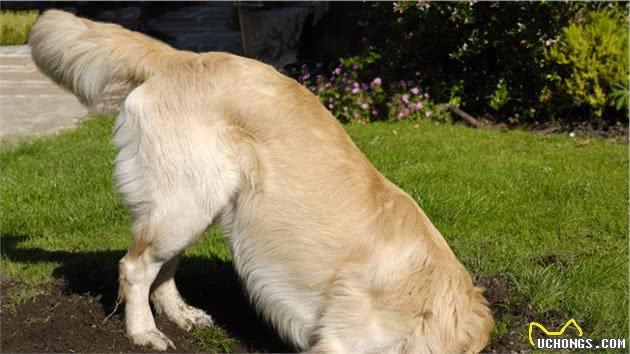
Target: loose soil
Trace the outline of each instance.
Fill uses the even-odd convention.
[[[13,294],[25,285],[18,282],[3,278],[2,285],[3,302],[0,314],[2,331],[1,352],[102,352],[115,353],[150,352],[146,349],[130,345],[124,334],[123,318],[120,311],[105,321],[106,316],[113,309],[114,291],[106,294],[77,293],[68,281],[60,280],[46,286],[42,289],[42,294],[22,304],[11,306],[7,304]],[[563,324],[567,317],[561,312],[548,313],[541,318],[535,318],[534,310],[523,301],[515,298],[513,289],[509,282],[500,278],[481,278],[478,283],[487,288],[485,294],[492,307],[497,320],[509,314],[514,320],[510,328],[517,329],[495,338],[486,351],[490,353],[526,353],[532,348],[519,337],[530,321],[535,320],[544,321],[553,327]],[[294,352],[292,348],[278,339],[246,302],[242,292],[234,293],[240,286],[235,282],[226,293],[219,297],[223,299],[232,298],[223,306],[229,310],[240,306],[230,321],[222,311],[215,313],[209,309],[218,325],[224,328],[236,341],[231,344],[232,352]],[[190,334],[183,331],[159,315],[156,319],[157,327],[165,333],[178,347],[168,352],[198,352]],[[197,306],[198,297],[192,296],[191,303]],[[189,291],[190,287],[183,286]]]
[[[507,332],[494,338],[491,345],[486,348],[486,352],[495,353],[529,353],[533,350],[527,339],[521,338],[521,336],[526,335],[530,322],[535,321],[543,323],[549,328],[559,328],[564,325],[569,318],[566,313],[558,310],[548,311],[541,315],[537,315],[533,308],[525,298],[516,295],[514,288],[509,280],[499,277],[483,277],[476,283],[486,288],[484,294],[491,306],[496,322],[505,318],[511,318],[510,324]],[[558,263],[558,257],[553,255],[542,258],[542,261]],[[572,337],[572,333],[567,333],[568,337]]]
[[[38,295],[25,302],[16,300],[24,289],[33,289],[32,285],[1,277],[2,303],[0,310],[1,345],[0,352],[87,352],[120,353],[151,352],[151,350],[131,345],[125,336],[123,306],[105,322],[105,318],[114,310],[117,292],[115,266],[122,253],[118,252],[107,252],[103,254],[84,254],[84,257],[100,257],[114,260],[101,262],[106,267],[87,269],[84,263],[76,264],[68,260],[52,274],[59,279],[50,284],[37,288]],[[230,263],[206,261],[203,268],[196,257],[187,257],[182,263],[182,271],[178,273],[176,278],[181,292],[191,305],[201,308],[213,316],[214,322],[234,340],[230,345],[231,352],[294,352],[293,348],[280,340],[275,333],[256,313],[248,303]],[[168,352],[202,352],[206,346],[197,342],[204,336],[195,336],[180,329],[162,316],[156,316],[156,326],[174,342],[176,349]],[[44,256],[39,254],[13,255],[24,259]],[[49,257],[57,259],[67,259],[66,255],[59,252]]]

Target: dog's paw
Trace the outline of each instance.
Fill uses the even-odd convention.
[[[189,318],[190,317],[194,326],[206,327],[210,327],[214,325],[212,317],[202,310],[188,305]]]
[[[152,330],[133,335],[129,335],[129,338],[134,345],[151,347],[153,349],[160,351],[164,351],[169,348],[175,349],[175,346],[171,340],[167,336],[157,329]]]
[[[182,329],[186,331],[190,331],[194,327],[210,327],[214,325],[212,317],[202,310],[189,305],[179,306],[178,311],[172,311],[166,313],[170,320],[176,324]]]

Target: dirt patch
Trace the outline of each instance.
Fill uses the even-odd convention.
[[[507,317],[512,319],[509,324],[506,333],[503,333],[493,339],[491,345],[486,348],[486,352],[497,353],[521,353],[530,352],[532,348],[529,344],[524,343],[520,337],[524,330],[527,331],[527,327],[530,321],[534,319],[535,313],[529,304],[516,298],[514,289],[510,281],[504,278],[492,277],[483,277],[477,282],[482,286],[486,288],[484,294],[490,305],[497,323],[501,320]]]
[[[18,235],[1,235],[2,256],[27,265],[38,262],[55,262],[60,265],[51,274],[57,281],[45,289],[28,284],[20,284],[2,278],[2,351],[21,351],[42,352],[46,351],[115,352],[139,352],[141,348],[131,348],[123,332],[122,306],[104,326],[101,321],[114,309],[118,290],[118,260],[124,256],[123,250],[103,250],[83,252],[74,252],[36,248],[27,249],[15,247],[25,237]],[[175,279],[181,294],[188,303],[211,314],[217,327],[224,330],[235,342],[230,343],[231,350],[237,352],[290,352],[294,349],[278,338],[277,334],[256,312],[248,301],[231,262],[199,256],[188,256],[183,259]],[[213,346],[202,345],[210,340],[220,338],[221,334],[216,332],[188,333],[181,331],[167,320],[158,316],[156,320],[158,328],[171,338],[177,346],[177,351],[220,351],[224,349],[211,350],[210,347],[223,347],[218,341]],[[7,294],[24,294],[23,285],[27,285],[30,302],[11,301],[25,296],[7,296]],[[23,303],[15,306],[5,306],[11,304]]]
[[[584,146],[588,144],[590,138],[599,138],[611,140],[616,142],[629,144],[630,132],[626,123],[618,122],[611,122],[600,120],[589,122],[573,122],[567,121],[522,123],[517,119],[509,118],[507,122],[501,122],[494,117],[487,114],[479,118],[472,117],[472,123],[462,119],[461,121],[474,126],[494,129],[502,131],[507,131],[511,129],[519,129],[542,135],[555,134],[568,135],[576,140],[576,146]],[[454,115],[455,121],[460,121],[460,116]]]
[[[546,254],[548,255],[541,256],[535,259],[536,263],[543,267],[554,265],[562,269],[566,269],[568,266],[568,262],[565,257],[555,254]]]
[[[569,318],[567,314],[559,310],[550,310],[541,315],[537,315],[532,305],[524,298],[517,295],[511,282],[507,279],[499,277],[483,277],[477,282],[486,289],[484,295],[489,302],[493,311],[496,322],[504,319],[508,324],[506,330],[492,340],[491,345],[486,348],[485,352],[498,353],[528,353],[532,351],[532,347],[523,337],[528,335],[529,323],[533,321],[543,323],[546,327],[555,329],[563,326]],[[550,264],[563,264],[562,259],[554,255],[541,257],[540,261]],[[573,338],[573,333],[567,333],[567,338]]]
[[[116,314],[104,322],[107,314],[99,296],[71,293],[64,281],[59,281],[42,287],[39,295],[21,304],[8,306],[5,302],[24,287],[21,283],[2,278],[3,307],[0,311],[2,332],[1,347],[3,352],[100,352],[117,353],[152,352],[147,349],[131,345],[125,336],[122,315]],[[200,351],[195,337],[179,328],[161,316],[156,316],[156,326],[173,341],[177,348],[168,352],[193,352]],[[231,336],[234,340],[230,345],[230,351],[235,353],[266,351],[265,349]],[[275,339],[269,339],[271,344]]]
[[[2,311],[1,323],[3,328],[2,339],[2,351],[7,352],[144,352],[143,348],[133,347],[125,337],[123,324],[118,316],[114,316],[104,323],[106,315],[97,297],[65,293],[63,281],[47,286],[46,293],[11,309],[5,307]],[[163,319],[157,318],[158,326],[164,332],[176,343],[177,351],[190,351],[186,333],[180,330]],[[12,291],[11,287],[19,285],[14,282],[3,281],[2,287],[4,293]]]
[[[3,306],[0,312],[2,333],[1,346],[3,352],[102,352],[115,353],[150,352],[143,348],[132,346],[125,336],[121,310],[107,321],[103,321],[112,308],[113,295],[109,293],[102,295],[92,295],[86,292],[78,293],[69,281],[58,281],[38,289],[34,298],[19,305],[5,306],[15,295],[24,289],[24,284],[6,279],[2,279]],[[183,295],[195,306],[199,306],[212,314],[218,325],[225,330],[234,341],[230,345],[232,352],[291,352],[291,348],[280,341],[244,301],[243,294],[234,288],[239,284],[224,281],[225,287],[212,290],[219,294],[211,306],[203,306],[203,299],[212,298],[205,282],[201,282],[196,274],[180,274]],[[491,353],[523,353],[531,351],[531,347],[523,337],[527,335],[527,329],[530,321],[538,321],[551,328],[560,328],[569,319],[563,312],[554,310],[537,317],[531,305],[517,296],[511,283],[508,279],[484,277],[477,282],[486,288],[485,295],[490,303],[497,321],[504,320],[508,324],[484,351]],[[155,323],[175,344],[178,349],[169,352],[199,352],[199,338],[181,330],[163,317],[158,316]]]

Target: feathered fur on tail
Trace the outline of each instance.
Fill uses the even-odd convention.
[[[39,69],[62,86],[72,91],[85,104],[93,104],[108,84],[114,81],[129,82],[139,85],[153,75],[166,68],[181,56],[194,54],[189,52],[180,52],[163,43],[141,34],[127,30],[118,25],[93,22],[62,11],[49,10],[39,17],[33,27],[29,37],[29,43],[32,48],[32,56]]]

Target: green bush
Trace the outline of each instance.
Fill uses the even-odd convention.
[[[628,33],[626,20],[621,16],[607,9],[590,12],[583,23],[572,23],[563,29],[558,42],[551,46],[547,53],[547,58],[562,67],[561,72],[565,73],[554,78],[562,93],[571,97],[575,104],[588,106],[596,117],[601,117],[607,105],[628,109],[627,100],[619,106],[612,95],[616,84],[622,84],[621,93],[625,84],[627,93],[628,77]],[[621,91],[617,86],[615,93]]]
[[[514,123],[531,123],[558,120],[569,121],[605,118],[609,121],[627,120],[625,112],[615,109],[619,102],[623,105],[627,84],[627,75],[620,81],[618,68],[627,67],[627,56],[618,55],[622,50],[627,54],[627,38],[625,47],[618,47],[623,40],[617,37],[627,30],[628,3],[602,2],[422,2],[371,3],[360,21],[369,43],[375,47],[380,59],[372,66],[379,71],[370,73],[391,81],[406,80],[418,71],[423,73],[420,84],[428,90],[436,102],[448,102],[459,105],[471,114]],[[550,47],[565,46],[565,28],[582,28],[593,21],[596,13],[606,13],[618,19],[587,26],[594,41],[604,40],[608,42],[591,45],[590,50],[597,50],[606,45],[605,52],[587,60],[608,61],[594,68],[589,61],[560,64],[549,55]],[[587,97],[597,103],[594,109],[589,108]],[[594,72],[598,73],[597,81],[590,77]],[[572,75],[575,64],[578,75]]]
[[[38,11],[20,11],[16,12],[12,11],[0,11],[0,45],[20,45],[28,43],[28,38],[31,28],[38,16]]]

